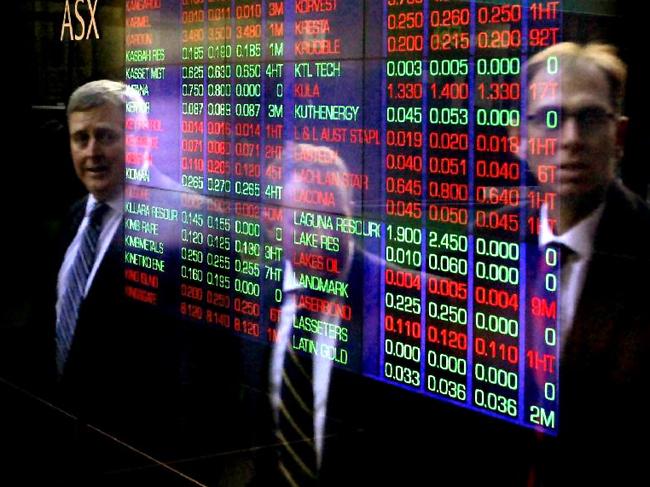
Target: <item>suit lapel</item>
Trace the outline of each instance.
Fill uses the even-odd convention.
[[[634,274],[634,267],[638,264],[637,259],[642,255],[636,247],[636,240],[631,234],[638,226],[632,219],[633,211],[625,195],[618,185],[613,185],[608,194],[604,213],[596,231],[593,254],[588,264],[584,286],[578,302],[572,330],[566,350],[567,360],[571,362],[571,356],[580,356],[582,360],[590,361],[596,356],[601,356],[614,348],[610,346],[617,333],[621,333],[626,321],[622,319],[628,311],[625,303],[629,301],[630,283],[630,276]]]

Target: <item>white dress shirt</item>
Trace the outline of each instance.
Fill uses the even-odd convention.
[[[593,245],[597,227],[604,211],[604,202],[585,218],[559,236],[554,234],[549,223],[548,210],[547,205],[542,205],[540,213],[540,220],[539,247],[542,248],[550,243],[560,243],[571,249],[574,253],[564,263],[560,272],[560,297],[559,308],[560,330],[560,344],[563,349],[571,329],[578,301],[582,293],[585,281],[588,263],[593,253]]]
[[[123,212],[123,197],[120,192],[116,196],[105,202],[109,207],[104,216],[101,230],[97,245],[96,257],[92,268],[89,274],[85,289],[84,297],[89,291],[99,266],[120,224]],[[64,294],[68,275],[72,267],[80,246],[83,233],[89,222],[90,210],[97,201],[91,193],[88,198],[85,211],[85,215],[74,238],[66,251],[63,262],[58,275],[57,294],[57,301],[56,308],[58,317],[61,299]]]

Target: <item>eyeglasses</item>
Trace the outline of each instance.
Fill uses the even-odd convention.
[[[615,114],[601,107],[593,106],[589,106],[574,111],[566,110],[561,107],[547,107],[528,115],[527,119],[530,126],[540,130],[553,131],[557,130],[572,117],[575,120],[579,128],[586,130],[602,128],[611,120],[615,119]]]

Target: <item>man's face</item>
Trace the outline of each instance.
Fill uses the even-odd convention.
[[[590,198],[601,198],[604,190],[615,177],[615,169],[626,120],[616,115],[610,99],[610,88],[605,74],[597,67],[584,64],[579,64],[551,76],[544,68],[534,76],[532,82],[537,84],[536,94],[547,90],[544,96],[530,97],[528,112],[529,118],[528,130],[529,138],[557,138],[555,152],[551,154],[533,154],[529,147],[528,154],[519,154],[526,158],[546,191],[555,192],[560,199],[578,202]],[[558,127],[552,128],[556,119]],[[522,142],[522,153],[526,146]]]
[[[77,175],[88,191],[94,195],[99,201],[104,201],[121,188],[123,182],[124,164],[124,116],[122,110],[110,104],[105,105],[84,111],[74,112],[70,114],[68,119],[71,153],[75,170]]]

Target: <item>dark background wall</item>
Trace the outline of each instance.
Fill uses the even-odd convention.
[[[89,40],[70,41],[66,35],[61,42],[61,30],[66,0],[9,0],[5,20],[8,43],[3,52],[6,57],[4,73],[4,111],[6,131],[3,138],[4,158],[2,179],[6,185],[0,201],[4,224],[0,246],[7,278],[0,313],[0,364],[7,363],[9,368],[15,368],[15,356],[20,354],[13,339],[28,318],[32,309],[38,306],[44,293],[53,291],[43,288],[43,267],[52,252],[52,241],[60,219],[74,201],[85,193],[74,173],[69,153],[65,108],[70,93],[78,86],[90,80],[104,78],[123,79],[124,65],[124,0],[97,0],[95,15],[100,38],[91,35]],[[74,30],[79,32],[74,11],[74,0],[70,3]],[[80,4],[88,29],[90,15],[85,5]]]

